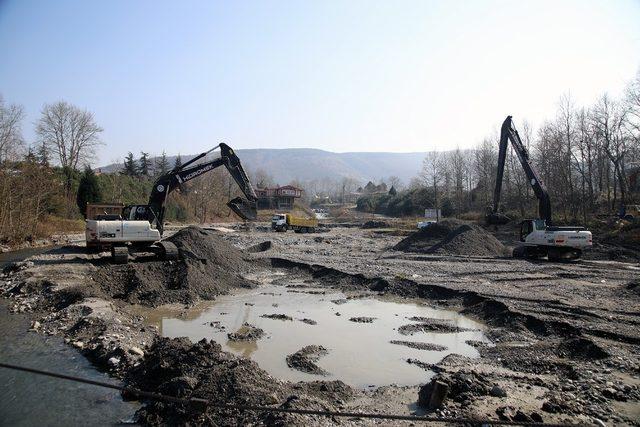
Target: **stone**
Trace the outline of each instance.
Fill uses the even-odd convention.
[[[75,341],[71,343],[73,346],[79,349],[83,349],[84,347],[84,343],[81,341]]]
[[[118,366],[120,362],[120,358],[116,357],[112,357],[108,359],[108,365],[112,367],[114,367]]]
[[[434,378],[431,382],[421,387],[418,396],[418,405],[427,409],[435,409],[440,408],[447,398],[449,390],[449,384]]]
[[[128,350],[130,354],[136,355],[141,357],[144,356],[144,352],[143,350],[139,348],[134,346],[135,347],[132,347]]]
[[[492,387],[489,393],[491,396],[498,397],[507,397],[507,395],[506,391],[502,388],[496,385]]]

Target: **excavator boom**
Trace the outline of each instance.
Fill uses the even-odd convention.
[[[515,151],[533,190],[539,202],[539,217],[545,220],[547,225],[551,225],[551,208],[550,199],[546,187],[540,178],[539,174],[530,160],[528,151],[522,142],[517,131],[514,126],[512,120],[512,116],[508,116],[502,124],[498,159],[497,174],[494,193],[493,204],[491,212],[487,217],[487,221],[493,224],[497,224],[505,222],[506,216],[499,214],[499,207],[506,155],[508,143],[510,141]]]
[[[257,198],[249,179],[241,164],[240,159],[228,145],[222,143],[212,149],[195,157],[181,166],[158,178],[154,184],[149,200],[148,207],[150,211],[148,220],[157,227],[162,235],[166,199],[170,193],[183,184],[201,175],[224,165],[243,193],[246,199],[238,197],[227,203],[231,210],[243,219],[248,220],[254,220],[257,216],[256,204]],[[211,161],[199,164],[194,164],[219,147],[222,155]]]

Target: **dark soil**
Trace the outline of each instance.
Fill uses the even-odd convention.
[[[336,401],[351,399],[356,392],[341,381],[300,383],[296,384],[277,382],[253,361],[223,352],[220,345],[212,341],[203,340],[194,344],[185,338],[174,339],[158,338],[141,364],[129,371],[126,380],[127,385],[148,391],[186,398],[201,398],[232,405],[271,405],[302,409],[320,409],[337,410]],[[314,425],[326,422],[327,418],[280,414],[217,408],[212,406],[201,408],[195,406],[170,404],[159,402],[150,402],[138,412],[139,423],[147,425],[218,425],[223,426],[250,425]]]
[[[247,260],[247,256],[227,242],[217,233],[196,227],[189,227],[180,231],[168,239],[178,247],[181,259],[177,261],[156,261],[132,262],[125,265],[100,264],[92,276],[93,282],[86,291],[101,296],[105,295],[132,303],[153,306],[170,303],[180,303],[191,304],[200,299],[212,299],[221,294],[228,293],[232,288],[253,287],[254,283],[241,276],[256,269]]]
[[[234,341],[256,341],[265,335],[262,329],[252,325],[248,323],[244,323],[242,327],[236,332],[227,334],[229,340]]]
[[[422,350],[435,351],[443,351],[448,350],[446,346],[431,343],[417,342],[397,340],[390,341],[391,344],[402,345],[410,348]]]
[[[328,372],[316,365],[316,362],[324,355],[328,354],[328,350],[322,346],[314,345],[309,345],[294,353],[286,357],[286,361],[288,366],[293,369],[315,375],[328,375]]]
[[[398,243],[393,249],[401,251],[446,255],[455,255],[489,257],[497,257],[506,256],[508,252],[504,245],[491,234],[478,225],[451,219],[447,219],[427,227],[410,235]]]
[[[417,323],[404,325],[398,328],[398,332],[404,335],[412,335],[418,332],[445,333],[454,333],[466,331],[467,329],[456,326],[449,322],[441,320],[424,318],[417,318],[415,317],[408,320],[413,320],[422,319]]]
[[[363,229],[386,228],[390,226],[387,222],[378,220],[370,220],[365,222],[362,226]]]
[[[290,321],[294,320],[293,319],[293,318],[287,315],[283,314],[264,314],[266,315],[262,315],[259,317],[277,320]]]
[[[351,322],[360,323],[373,323],[373,321],[377,318],[371,317],[367,317],[361,316],[363,317],[352,317],[349,319]]]

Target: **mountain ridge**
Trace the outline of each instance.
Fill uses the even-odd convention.
[[[403,182],[407,183],[421,171],[423,158],[429,153],[425,152],[396,153],[392,152],[349,152],[339,153],[313,148],[254,148],[250,149],[239,149],[235,151],[250,175],[260,170],[272,176],[276,183],[285,184],[295,180],[304,181],[332,179],[352,178],[364,183],[368,181],[377,181],[393,176],[400,178]],[[116,172],[122,169],[122,164],[113,163],[99,168],[102,173],[109,173]],[[183,163],[196,156],[194,155],[180,155]],[[177,156],[167,156],[169,164],[173,165]],[[150,159],[155,162],[157,156]]]

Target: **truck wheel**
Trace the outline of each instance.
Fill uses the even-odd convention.
[[[313,226],[311,229],[310,227],[310,232],[313,233],[315,233],[315,229]]]
[[[128,263],[129,252],[127,246],[113,246],[112,249],[112,262],[115,264],[124,264]]]

